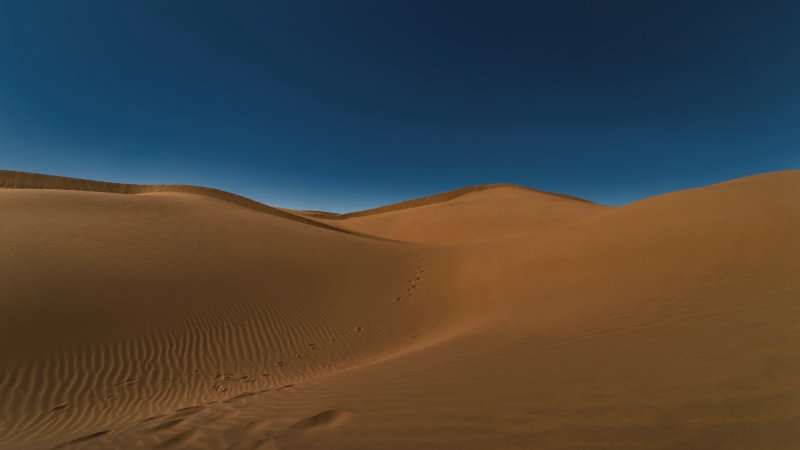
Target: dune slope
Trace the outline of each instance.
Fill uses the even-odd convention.
[[[305,215],[293,214],[284,209],[272,207],[232,193],[208,187],[185,185],[148,185],[116,183],[40,174],[5,170],[0,170],[0,189],[27,189],[68,190],[125,194],[170,193],[182,193],[200,195],[220,200],[246,208],[314,226],[335,230],[349,232],[340,228],[311,219]]]
[[[501,188],[506,189],[510,189],[552,197],[572,200],[592,204],[591,201],[574,196],[533,189],[525,186],[510,184],[487,184],[469,186],[449,191],[400,202],[370,209],[341,214],[321,211],[306,211],[307,215],[320,218],[342,220],[356,217],[360,217],[383,213],[399,211],[451,201],[468,194],[489,190]]]
[[[314,227],[206,197],[177,193],[128,196],[93,192],[0,190],[0,246],[0,284],[6,294],[0,300],[0,391],[0,448],[123,448],[528,449],[791,449],[800,441],[800,255],[800,172],[789,170],[657,197],[620,208],[593,208],[591,213],[511,232],[502,214],[480,218],[490,240],[454,228],[463,239],[440,246],[382,241]],[[460,197],[489,211],[495,202],[525,202],[495,188]],[[420,215],[427,205],[368,216]]]
[[[0,418],[0,448],[43,448],[116,426],[121,420],[140,420],[169,411],[275,388],[368,362],[400,347],[409,346],[434,315],[425,308],[413,309],[417,299],[409,289],[426,265],[423,253],[409,246],[389,243],[307,225],[210,197],[183,193],[129,195],[65,190],[0,189],[0,287]]]
[[[488,185],[474,187],[366,211],[337,216],[317,214],[313,217],[351,230],[403,241],[448,245],[480,242],[540,231],[574,222],[608,208],[579,198],[553,194],[511,185]]]

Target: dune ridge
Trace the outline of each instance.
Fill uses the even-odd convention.
[[[30,189],[69,190],[99,192],[133,195],[155,193],[180,193],[206,196],[224,201],[246,208],[262,212],[309,225],[347,233],[354,232],[314,220],[302,215],[293,214],[283,209],[272,207],[240,195],[213,188],[189,185],[148,185],[117,183],[34,173],[5,170],[0,169],[0,189]]]
[[[495,184],[489,184],[468,186],[441,193],[425,196],[405,201],[365,210],[346,213],[336,213],[321,211],[303,211],[313,217],[331,220],[342,220],[379,214],[441,203],[456,199],[460,197],[471,193],[500,188],[506,188],[517,189],[592,204],[595,203],[579,197],[540,190],[520,185],[510,184],[499,183]]]
[[[214,198],[172,193],[155,196],[123,196],[100,192],[26,189],[0,190],[0,288],[0,448],[417,449],[764,449],[792,449],[800,439],[800,233],[800,171],[782,171],[666,194],[615,209],[501,187],[464,194],[448,201],[339,221],[342,227],[366,226],[396,240],[379,240],[296,223]],[[406,237],[389,222],[417,223],[416,238],[431,238],[445,222],[459,241],[448,244],[395,242]]]
[[[559,196],[513,185],[491,185],[481,189],[468,188],[444,194],[431,200],[419,199],[406,202],[399,208],[390,207],[385,210],[330,220],[316,216],[317,220],[335,224],[368,234],[401,241],[439,245],[460,245],[491,241],[525,234],[542,232],[549,228],[558,228],[613,208],[565,196]]]

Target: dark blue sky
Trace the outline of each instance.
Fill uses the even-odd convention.
[[[165,1],[5,0],[0,3],[0,168],[127,182],[199,184],[225,189],[279,206],[340,211],[364,208],[472,184],[506,182],[582,196],[604,203],[621,204],[666,191],[697,186],[765,171],[800,167],[800,2],[689,1],[685,2],[599,1],[506,2],[502,1]]]

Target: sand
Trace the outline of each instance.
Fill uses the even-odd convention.
[[[425,449],[796,449],[800,430],[800,171],[775,172],[660,196],[618,208],[509,185],[483,186],[349,215],[281,210],[216,190],[182,186],[136,186],[0,171],[0,298],[0,448]]]
[[[490,185],[471,187],[371,210],[341,215],[319,213],[308,216],[333,226],[343,226],[347,229],[404,241],[441,245],[462,244],[493,240],[540,231],[574,222],[607,208],[576,197],[564,196],[511,185]]]

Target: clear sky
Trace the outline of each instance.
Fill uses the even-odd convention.
[[[622,204],[666,191],[698,186],[766,171],[800,167],[800,1],[545,1],[287,1],[1,0],[0,5],[0,168],[124,182],[198,184],[229,190],[277,206],[339,211],[356,210],[472,184],[508,182],[581,196],[606,204]]]

